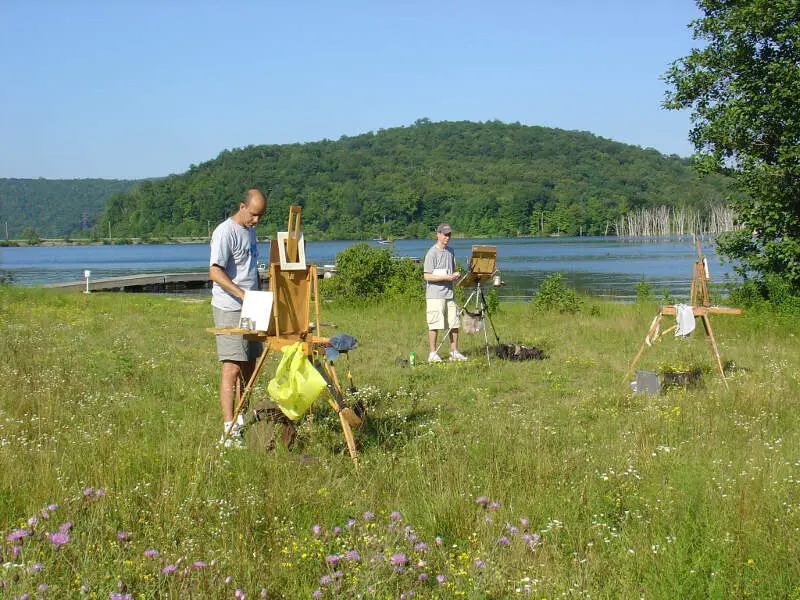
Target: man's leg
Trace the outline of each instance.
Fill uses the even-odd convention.
[[[449,335],[451,352],[457,352],[458,333],[458,329],[451,329]]]
[[[438,330],[428,330],[429,352],[433,354],[436,350],[436,346]]]
[[[220,406],[222,410],[223,422],[228,423],[234,420],[233,412],[234,408],[234,399],[236,390],[242,370],[238,362],[228,360],[224,360],[221,364],[220,393]]]

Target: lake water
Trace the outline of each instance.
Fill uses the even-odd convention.
[[[466,264],[473,244],[498,246],[497,266],[506,284],[499,294],[507,300],[529,297],[549,273],[560,272],[571,287],[588,294],[625,300],[635,297],[635,286],[643,276],[659,296],[665,288],[677,297],[688,297],[693,263],[698,257],[691,239],[593,238],[573,238],[475,239],[455,239],[450,244],[460,262]],[[208,244],[164,244],[160,245],[120,245],[0,248],[0,278],[10,278],[13,283],[28,286],[82,280],[84,269],[90,269],[92,279],[142,273],[202,271],[208,268]],[[318,265],[333,264],[336,253],[356,242],[346,241],[313,242],[306,242],[306,259]],[[389,247],[398,256],[424,257],[433,240],[397,240]],[[721,265],[711,241],[702,243],[703,252],[707,256],[713,282],[721,282],[726,274],[734,276],[730,265]],[[267,244],[259,244],[262,257],[268,256]]]

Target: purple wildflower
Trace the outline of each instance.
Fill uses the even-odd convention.
[[[509,545],[510,541],[508,537],[504,536],[500,537],[497,541],[499,545]]]
[[[192,563],[192,566],[196,569],[201,569],[207,566],[207,564],[203,561],[196,561]]]
[[[320,598],[322,595],[322,591],[319,589],[317,589],[312,592],[312,596],[315,598]]]
[[[317,524],[315,524],[312,528],[312,532],[315,537],[319,536],[321,532],[321,526]]]
[[[348,520],[345,526],[345,528],[349,530],[350,529],[355,525],[357,521],[356,520],[351,518],[351,519]]]
[[[9,549],[9,550],[12,555],[15,556],[18,554],[21,549],[21,546],[15,545]]]
[[[427,581],[428,577],[427,573],[423,573],[425,572],[421,573],[417,576],[418,581],[423,582]]]
[[[342,571],[340,570],[338,570],[334,572],[333,577],[336,578],[342,578],[344,575]],[[338,590],[338,587],[337,588]]]
[[[337,555],[328,555],[326,558],[327,563],[331,565],[333,565],[337,563],[340,559],[341,558]]]
[[[420,569],[425,567],[426,566],[426,562],[422,560],[420,560],[416,565],[416,567]]]
[[[483,508],[487,508],[487,507],[489,503],[490,502],[488,498],[484,496],[477,497],[474,501],[478,504]]]
[[[127,532],[123,531],[119,531],[117,534],[117,540],[123,541],[128,540],[129,536]]]
[[[518,527],[508,524],[506,530],[508,534],[513,535],[519,532]]]
[[[491,510],[496,510],[500,508],[500,503],[496,501],[491,501],[493,502],[489,503],[488,508],[493,509]]]
[[[366,521],[370,521],[375,516],[374,513],[370,512],[371,511],[367,511],[362,514],[362,518]]]
[[[109,598],[111,600],[132,600],[132,594],[127,594],[115,592],[111,592]]]
[[[333,529],[333,532],[334,536],[338,536],[341,532],[341,528],[337,526],[336,525]]]
[[[158,556],[159,552],[155,549],[149,549],[144,551],[144,556],[150,558]]]
[[[58,529],[59,532],[65,533],[69,531],[72,528],[73,524],[72,522],[65,522],[60,525]]]
[[[45,508],[41,509],[40,508],[39,515],[40,517],[46,520],[48,520],[50,516],[48,510]]]
[[[323,586],[327,585],[333,582],[333,578],[329,575],[328,576],[327,574],[322,576],[319,580],[319,585]]]
[[[82,493],[83,493],[84,497],[88,497],[92,496],[94,491],[93,488],[89,487],[88,487],[84,489]]]
[[[37,573],[42,571],[43,567],[42,563],[37,562],[33,564],[29,567],[29,571]]]
[[[351,562],[355,562],[360,560],[360,556],[357,550],[351,550],[347,552],[346,552],[343,557],[344,559]]]
[[[26,529],[17,529],[10,532],[6,537],[7,542],[13,542],[17,540],[22,539],[29,535],[31,533]]]
[[[236,589],[234,595],[234,597],[240,600],[244,600],[245,599],[245,595],[242,589]]]
[[[40,592],[46,592],[49,586],[45,583],[42,583],[37,586],[37,591]]]
[[[475,567],[480,568],[481,568],[484,566],[484,562],[480,559],[476,559],[474,562]]]
[[[226,585],[230,584],[232,580],[232,576],[226,576],[224,580],[224,584]]]
[[[59,531],[54,533],[48,533],[47,536],[50,541],[58,548],[62,545],[69,543],[70,539],[67,533]]]
[[[176,571],[177,569],[177,565],[172,564],[168,564],[160,571],[165,574],[170,574]]]
[[[437,574],[436,577],[437,582],[441,585],[442,584],[444,584],[446,580],[446,576],[443,574]]]
[[[442,543],[442,539],[439,535],[435,538],[435,542],[437,546],[441,546],[443,542]]]
[[[387,530],[392,531],[396,530],[395,529],[395,525],[394,523],[391,523],[387,524]]]
[[[401,513],[398,511],[392,511],[389,516],[393,520],[400,520],[401,518]]]
[[[38,520],[36,516],[34,516],[36,515],[32,516],[27,520],[27,524],[31,527],[33,527],[37,524]]]
[[[49,511],[54,511],[57,509],[58,505],[54,503],[52,503],[48,505],[47,508]]]
[[[527,527],[529,524],[529,519],[525,517],[521,517],[519,520],[521,524],[523,527]]]
[[[401,553],[395,553],[390,556],[390,561],[392,565],[399,566],[406,565],[407,559],[405,555]]]
[[[428,545],[424,542],[419,542],[414,545],[414,550],[419,552],[423,552],[428,550],[429,549]]]
[[[99,488],[94,492],[95,497],[103,497],[105,494],[104,490]]]

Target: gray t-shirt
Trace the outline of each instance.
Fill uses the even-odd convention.
[[[425,257],[423,268],[424,273],[428,273],[432,274],[436,271],[442,271],[442,273],[450,274],[454,273],[456,264],[454,252],[447,246],[443,251],[435,245],[430,248]],[[449,281],[435,282],[426,281],[426,299],[450,299],[454,297],[453,286],[453,282]]]
[[[223,268],[225,272],[235,284],[245,290],[258,290],[258,277],[257,264],[258,252],[254,227],[244,227],[229,218],[215,229],[212,235],[210,247],[210,265],[217,265]],[[236,298],[232,296],[215,282],[212,287],[212,306],[227,311],[241,310],[241,302]]]

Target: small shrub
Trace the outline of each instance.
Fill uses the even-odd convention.
[[[637,304],[646,304],[652,302],[654,298],[653,290],[651,285],[645,281],[643,274],[640,280],[635,286],[636,300]]]
[[[787,281],[776,275],[768,275],[762,280],[748,280],[740,284],[728,283],[729,297],[732,304],[752,309],[762,309],[773,310],[786,313],[800,313],[800,299]]]
[[[355,302],[395,299],[421,299],[423,295],[423,281],[422,268],[407,258],[394,259],[389,248],[377,248],[363,243],[352,245],[336,255],[336,274],[331,278],[321,282],[321,292],[326,298]]]
[[[563,276],[559,273],[552,273],[540,284],[539,291],[534,294],[532,301],[533,306],[538,310],[545,311],[557,310],[563,313],[576,313],[581,309],[583,302],[575,291],[568,287],[563,281]]]
[[[35,246],[41,244],[41,237],[37,231],[30,227],[27,227],[23,230],[22,235],[25,240],[26,244],[30,246]]]

